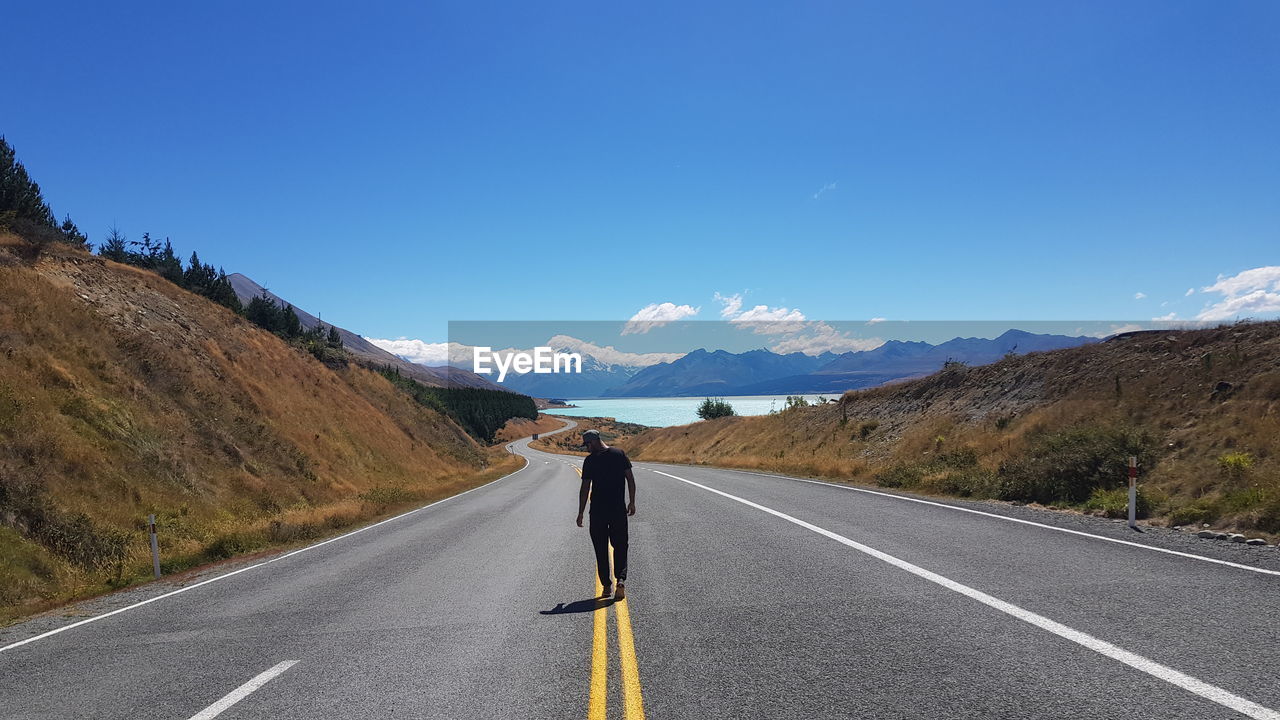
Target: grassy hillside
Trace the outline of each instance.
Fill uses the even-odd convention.
[[[602,440],[609,445],[618,444],[622,447],[629,447],[628,439],[651,428],[647,426],[633,423],[620,422],[613,418],[605,417],[565,416],[565,418],[576,422],[577,426],[571,431],[554,434],[531,442],[531,447],[549,452],[583,456],[587,454],[581,444],[581,433],[588,429],[595,429],[600,432]]]
[[[504,443],[530,436],[534,434],[540,434],[558,430],[565,426],[565,422],[554,416],[543,414],[538,414],[536,419],[529,419],[521,417],[511,418],[495,435],[495,440]]]
[[[405,505],[447,495],[518,467],[518,459],[479,445],[447,417],[416,402],[378,373],[355,366],[329,367],[223,307],[187,292],[151,272],[110,262],[64,245],[51,244],[37,257],[16,236],[0,235],[0,617],[10,617],[74,596],[90,594],[146,574],[149,562],[142,526],[147,513],[159,514],[165,565],[171,570],[276,543],[307,539]]]
[[[1135,333],[1083,347],[1011,357],[981,368],[955,365],[926,378],[846,394],[838,403],[790,409],[770,416],[728,418],[648,431],[619,443],[637,458],[767,470],[849,480],[934,493],[1069,506],[1114,516],[1125,513],[1125,461],[1130,454],[1141,458],[1140,512],[1170,524],[1204,523],[1280,534],[1280,321],[1197,330]]]

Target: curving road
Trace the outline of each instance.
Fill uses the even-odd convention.
[[[639,513],[634,517],[627,601],[597,602],[589,539],[574,523],[579,459],[538,452],[523,439],[508,446],[529,460],[524,469],[481,488],[336,539],[240,569],[172,594],[131,595],[145,605],[87,606],[94,614],[19,624],[0,636],[0,717],[7,718],[736,718],[1280,718],[1276,648],[1280,646],[1280,572],[1155,549],[898,496],[737,471],[636,463]]]

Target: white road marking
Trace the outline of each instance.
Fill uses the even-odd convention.
[[[770,514],[829,538],[884,562],[960,594],[1110,658],[1256,720],[1280,720],[1280,713],[1193,677],[995,597],[833,532],[768,507],[675,475],[655,470],[654,472],[722,496]]]
[[[524,466],[518,470],[485,484],[401,514],[306,547],[187,586],[99,615],[91,617],[0,647],[1,653],[57,634],[131,610],[249,571],[352,536],[379,526],[408,516],[489,486],[515,475],[530,467],[530,460],[526,457]]]
[[[290,668],[299,661],[291,660],[282,662],[256,676],[202,711],[193,716],[189,720],[209,720],[215,717]]]
[[[1086,537],[1191,559],[1203,561],[1268,575],[1280,576],[1280,571],[1257,567],[1144,544],[1036,522],[933,501],[915,498],[830,482],[773,474],[712,467],[703,468],[704,469],[784,479],[800,482],[820,485],[840,490],[859,492],[888,498],[944,508],[1065,533]]]

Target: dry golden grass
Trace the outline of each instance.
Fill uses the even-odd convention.
[[[1280,533],[1280,321],[1199,330],[1144,333],[1078,348],[1008,358],[988,366],[945,371],[926,378],[846,394],[839,403],[793,409],[767,416],[727,418],[648,431],[626,439],[627,450],[638,459],[753,469],[872,483],[876,474],[905,465],[927,467],[919,491],[947,492],[944,473],[928,474],[929,461],[962,450],[976,456],[975,472],[997,474],[1002,466],[1027,458],[1038,439],[1074,428],[1133,428],[1151,436],[1153,465],[1142,469],[1142,486],[1155,505],[1155,513],[1171,524],[1210,522],[1220,527]],[[1248,462],[1232,465],[1222,457],[1231,453],[1248,455]]]
[[[142,576],[150,564],[141,526],[148,512],[159,515],[166,564],[176,568],[273,543],[304,539],[358,523],[405,506],[444,497],[519,466],[513,456],[479,446],[448,419],[413,402],[376,373],[355,366],[336,372],[224,309],[147,272],[68,249],[55,249],[34,260],[11,252],[21,242],[0,235],[0,515],[0,618],[13,616]],[[108,567],[70,560],[65,548],[118,536],[125,538],[123,564]],[[63,523],[55,543],[31,539],[44,515]]]
[[[530,436],[557,430],[564,426],[564,422],[552,416],[539,413],[537,420],[530,420],[526,418],[512,418],[495,435],[495,442],[504,443]]]
[[[651,428],[642,425],[619,422],[613,418],[603,417],[595,417],[565,416],[578,424],[571,430],[544,437],[530,443],[531,447],[551,452],[581,456],[587,455],[581,445],[581,433],[589,428],[599,430],[604,443],[628,449],[628,438]],[[563,422],[558,422],[557,427],[562,426]]]

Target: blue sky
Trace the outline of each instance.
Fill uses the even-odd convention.
[[[60,215],[67,211],[95,241],[114,223],[134,239],[145,231],[259,282],[311,312],[368,336],[444,340],[449,320],[625,320],[651,304],[694,319],[718,319],[735,295],[748,311],[831,319],[1110,319],[1193,318],[1212,305],[1237,314],[1275,315],[1280,303],[1280,3],[1258,2],[1012,2],[648,3],[626,7],[593,3],[27,3],[6,9],[6,87],[0,99],[0,127]]]

